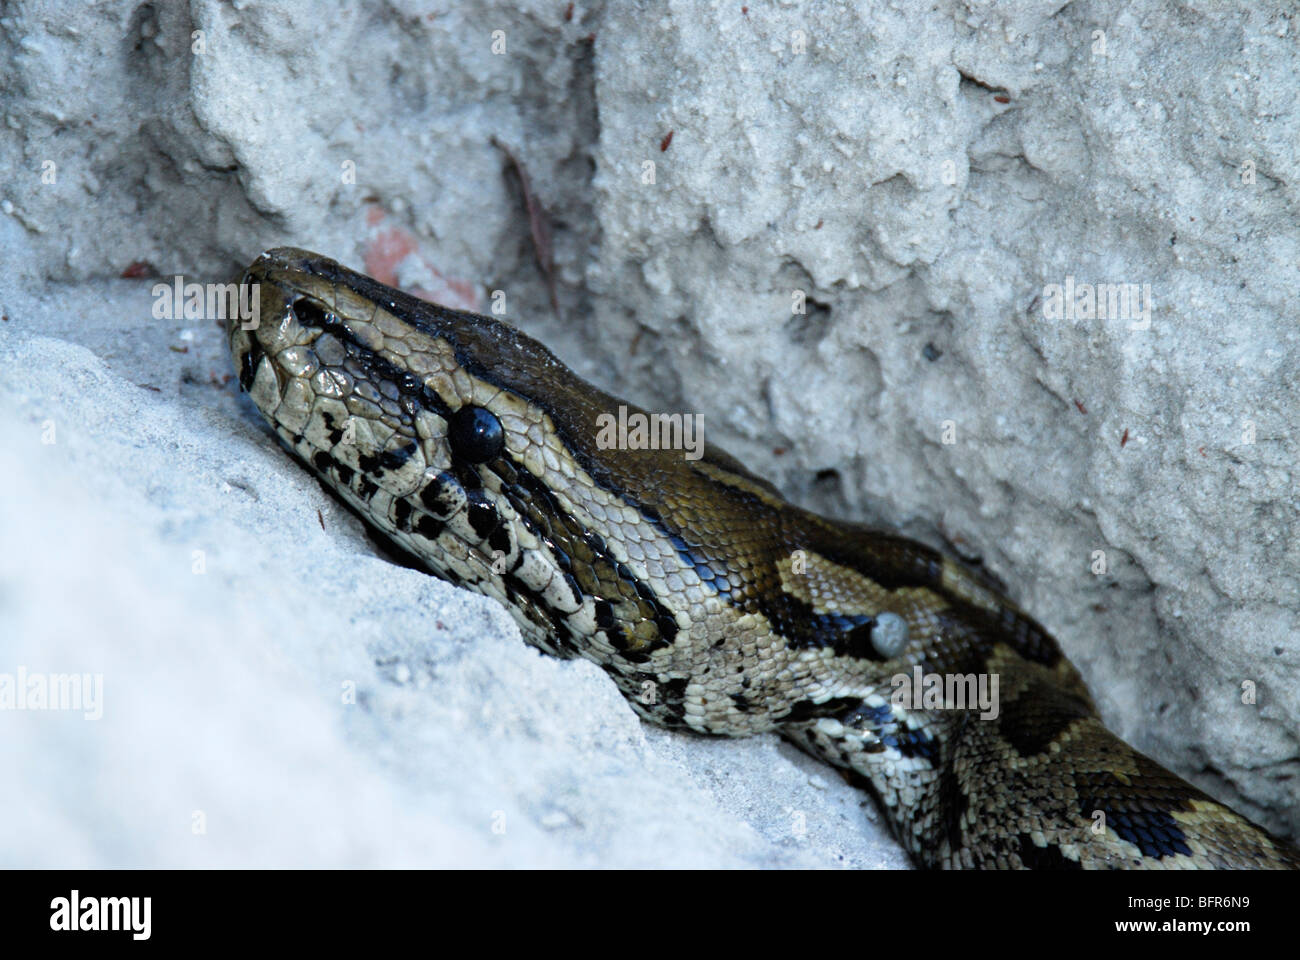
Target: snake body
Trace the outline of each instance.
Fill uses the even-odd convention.
[[[242,282],[259,285],[260,321],[253,330],[231,321],[229,343],[239,380],[284,446],[374,527],[440,577],[495,598],[509,608],[527,641],[555,656],[587,658],[604,668],[642,719],[701,734],[739,736],[774,731],[839,769],[873,796],[917,865],[934,868],[1296,868],[1297,851],[1146,757],[1104,728],[1082,680],[1047,631],[980,576],[933,549],[893,534],[827,519],[785,502],[775,489],[713,446],[694,460],[673,449],[609,449],[598,441],[602,415],[642,411],[583,382],[541,345],[502,321],[434,306],[308,252],[282,247],[265,253],[248,268]],[[943,701],[899,698],[898,676],[997,678],[997,711]]]

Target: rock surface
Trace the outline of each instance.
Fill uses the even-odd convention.
[[[1287,4],[1136,3],[885,4],[619,4],[366,2],[326,24],[308,3],[195,3],[185,6],[113,3],[77,10],[35,2],[0,19],[6,122],[0,131],[1,377],[0,669],[103,675],[103,719],[34,711],[0,714],[14,736],[18,788],[0,794],[9,832],[0,861],[21,865],[902,865],[906,862],[840,778],[775,740],[703,742],[642,727],[595,667],[546,659],[523,645],[500,608],[388,561],[353,519],[278,450],[232,382],[220,332],[211,320],[155,319],[151,274],[223,281],[267,246],[291,242],[461,302],[496,305],[587,377],[653,410],[703,412],[709,436],[809,507],[891,526],[985,564],[1052,631],[1085,674],[1111,727],[1143,750],[1274,830],[1300,831],[1300,527],[1296,482],[1300,388],[1298,22]],[[493,136],[522,159],[554,229],[558,315],[552,314],[518,189]],[[1103,319],[1054,309],[1063,289],[1135,284],[1128,313]]]

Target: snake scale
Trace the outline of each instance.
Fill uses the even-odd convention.
[[[511,611],[525,639],[553,656],[586,658],[604,668],[642,719],[701,734],[740,736],[773,731],[838,769],[873,796],[916,865],[929,868],[1297,868],[1298,852],[1138,752],[1104,728],[1079,674],[1046,630],[976,573],[926,546],[886,532],[833,521],[791,505],[732,457],[711,446],[696,460],[671,449],[608,449],[597,441],[600,415],[642,411],[585,383],[536,342],[500,320],[434,306],[302,249],[268,250],[245,271],[242,283],[259,285],[260,321],[251,329],[231,320],[228,339],[240,383],[285,446],[366,521],[436,575],[497,599]],[[918,670],[927,676],[996,678],[997,711],[949,700],[901,699],[893,679]]]

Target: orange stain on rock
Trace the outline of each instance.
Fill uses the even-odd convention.
[[[381,205],[367,206],[365,213],[366,230],[363,245],[363,262],[366,273],[383,284],[403,289],[415,296],[452,309],[481,312],[480,299],[475,285],[467,281],[448,277],[436,268],[432,259],[423,252],[418,238],[406,227],[390,222],[389,214]],[[404,274],[416,283],[409,286],[401,282]]]

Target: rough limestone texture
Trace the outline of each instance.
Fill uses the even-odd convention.
[[[1296,503],[1300,398],[1300,106],[1300,21],[1289,3],[1158,2],[710,3],[362,3],[324,19],[315,3],[27,4],[0,16],[0,370],[0,670],[100,675],[102,718],[71,711],[0,711],[12,782],[0,795],[1,864],[29,866],[905,866],[860,793],[776,739],[702,741],[643,727],[597,668],[531,651],[500,607],[398,565],[275,444],[235,385],[216,322],[154,316],[156,277],[221,282],[267,246],[291,242],[423,287],[434,269],[552,346],[578,372],[655,411],[704,413],[707,434],[808,507],[896,528],[983,565],[1055,633],[1087,678],[1110,725],[1138,747],[1276,831],[1300,832],[1300,517]],[[522,160],[551,224],[559,309],[552,313],[518,183],[493,137]]]

